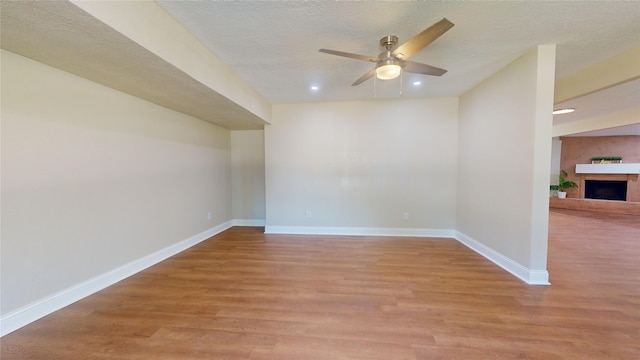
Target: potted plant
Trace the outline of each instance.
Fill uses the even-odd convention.
[[[566,189],[574,188],[578,188],[578,184],[572,181],[566,179],[568,175],[565,170],[561,170],[558,179],[558,185],[550,185],[550,190],[557,190],[557,198],[566,198]]]
[[[591,158],[592,164],[607,164],[622,163],[622,157],[618,156],[606,156],[602,157],[595,157]]]

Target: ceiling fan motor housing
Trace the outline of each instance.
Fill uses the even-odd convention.
[[[388,51],[392,50],[394,48],[398,41],[398,37],[394,35],[389,35],[380,39],[380,46]]]

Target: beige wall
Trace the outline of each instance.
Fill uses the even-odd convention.
[[[462,96],[460,102],[458,184],[456,228],[460,233],[507,258],[529,271],[540,271],[543,278],[546,271],[546,254],[548,211],[548,195],[551,149],[551,135],[555,47],[543,46],[521,57]]]
[[[300,227],[324,229],[328,228],[455,229],[455,216],[458,101],[455,97],[438,99],[320,103],[273,106],[272,125],[265,127],[266,165],[267,231],[276,227]],[[404,212],[409,213],[409,220],[403,220]]]
[[[232,211],[234,220],[250,224],[263,224],[265,217],[265,167],[264,134],[264,130],[253,130],[249,131],[231,131],[231,138],[232,185]]]
[[[262,132],[231,132],[7,52],[2,51],[2,151],[1,314],[10,312],[236,218],[254,220],[266,216],[267,228],[304,228],[311,231],[324,228],[434,230],[458,231],[531,270],[546,272],[546,224],[551,143],[551,106],[548,87],[553,85],[553,52],[544,47],[521,58],[465,95],[459,103],[457,98],[278,105],[273,107],[273,123]],[[259,192],[264,175],[264,193]]]
[[[2,118],[1,269],[1,313],[5,314],[202,232],[231,219],[231,195],[230,132],[199,120],[166,109],[2,50],[1,66],[2,86],[1,113]]]

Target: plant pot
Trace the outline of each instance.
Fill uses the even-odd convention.
[[[558,191],[557,195],[559,199],[560,198],[562,199],[566,198],[566,194],[568,193],[564,192]]]

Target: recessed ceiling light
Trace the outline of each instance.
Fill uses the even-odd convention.
[[[414,81],[412,84],[412,85],[417,86],[421,85],[421,81]]]
[[[319,90],[319,87],[318,86],[312,86],[309,88],[313,91],[315,91]]]
[[[558,109],[553,111],[552,114],[554,115],[565,114],[570,113],[575,111],[575,109],[573,108],[564,108],[562,109]]]

